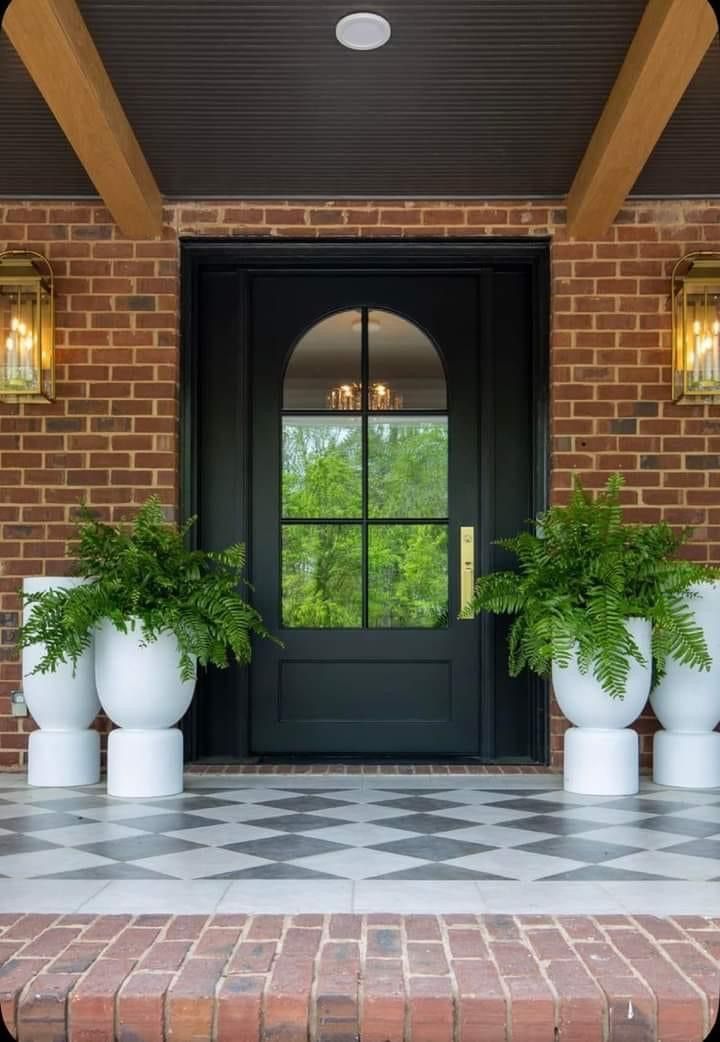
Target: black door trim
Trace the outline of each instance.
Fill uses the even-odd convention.
[[[532,473],[533,514],[547,506],[549,471],[549,313],[550,291],[549,238],[518,239],[394,240],[273,241],[266,239],[181,239],[180,432],[180,514],[183,519],[197,513],[200,501],[199,432],[199,287],[204,271],[225,272],[240,302],[247,298],[249,277],[255,272],[391,272],[406,273],[414,269],[442,273],[481,273],[504,268],[529,270],[532,284],[532,343],[534,455]],[[238,322],[229,333],[240,349],[230,362],[240,395],[237,423],[243,450],[233,492],[244,505],[239,538],[247,542],[250,534],[249,467],[249,415],[247,307],[240,307]],[[518,762],[547,764],[549,755],[547,685],[539,680],[534,684],[535,718],[532,722],[532,757]],[[186,760],[197,760],[200,755],[200,726],[197,697],[183,722]],[[237,709],[240,714],[248,712],[247,680],[240,676]],[[244,726],[236,757],[247,757],[248,728]],[[492,707],[484,708],[483,734],[490,734]],[[489,759],[489,748],[484,748],[480,759]],[[193,531],[194,540],[201,536],[198,525]]]

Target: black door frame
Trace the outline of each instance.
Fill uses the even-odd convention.
[[[505,268],[523,268],[530,274],[532,299],[533,457],[531,481],[533,513],[545,508],[548,500],[549,462],[549,238],[518,239],[406,240],[273,240],[265,239],[181,239],[180,441],[180,510],[182,519],[198,513],[201,502],[199,460],[201,397],[209,392],[199,382],[199,285],[205,270],[227,274],[228,288],[237,294],[239,307],[227,338],[240,347],[228,360],[227,377],[237,389],[236,441],[241,450],[232,453],[229,493],[242,505],[240,530],[234,533],[234,539],[250,542],[250,414],[248,309],[244,306],[253,272],[331,272],[404,273],[419,270],[441,273],[476,274],[481,278],[481,294],[492,292],[492,271]],[[228,671],[224,720],[202,720],[203,728],[227,733],[229,727],[242,736],[234,755],[222,756],[223,761],[248,757],[249,697],[247,671]],[[532,754],[527,758],[501,762],[548,763],[549,751],[548,685],[538,679],[533,685],[534,714],[530,722]],[[203,680],[183,725],[186,759],[197,760],[201,754],[200,713]],[[489,670],[481,712],[483,734],[493,734],[492,664],[488,661],[483,669]],[[192,535],[196,543],[212,542],[211,519],[201,518]],[[479,546],[478,561],[480,572],[488,568],[490,546]],[[461,759],[495,762],[485,749],[481,756]]]

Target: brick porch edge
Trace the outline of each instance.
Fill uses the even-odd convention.
[[[720,921],[707,918],[491,916],[304,915],[120,916],[0,915],[0,995],[5,1022],[22,1042],[162,1042],[257,1042],[554,1042],[652,1042],[700,1042],[715,1020],[720,986]]]

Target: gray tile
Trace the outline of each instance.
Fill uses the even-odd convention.
[[[580,839],[571,837],[554,837],[529,844],[525,844],[518,848],[529,852],[549,855],[593,864],[634,854],[639,852],[639,847],[609,843],[605,841],[596,842],[591,839]]]
[[[297,865],[280,862],[274,862],[265,865],[227,872],[203,878],[216,879],[239,880],[245,879],[274,880],[282,879],[287,880],[324,879],[338,879],[334,876],[304,868]]]
[[[337,879],[324,879],[254,880],[245,878],[239,881],[207,881],[211,885],[226,885],[228,889],[216,908],[219,913],[249,913],[294,914],[306,912],[311,909],[316,913],[351,912],[353,908],[353,885],[349,880]]]
[[[209,810],[226,807],[233,801],[203,794],[199,795],[187,793],[177,799],[148,800],[147,805],[165,810],[169,812],[178,813],[201,810]]]
[[[556,801],[543,800],[540,798],[534,799],[522,798],[509,798],[506,800],[495,804],[495,808],[502,809],[506,808],[514,810],[527,812],[529,814],[549,814],[558,810],[558,805]]]
[[[31,832],[49,830],[67,827],[78,824],[87,824],[86,819],[64,813],[45,813],[34,815],[3,819],[1,828],[18,832]]]
[[[629,797],[622,797],[607,801],[600,805],[610,808],[615,808],[623,810],[633,810],[646,812],[650,814],[657,814],[661,812],[663,808],[661,804],[656,800],[647,798],[643,796],[631,796]],[[671,807],[668,804],[668,810],[677,811],[683,809],[689,809],[695,805],[691,800],[686,802],[673,802]]]
[[[276,837],[254,841],[230,844],[222,849],[226,849],[236,852],[251,855],[273,861],[285,861],[349,849],[346,845],[315,839],[311,836],[292,834],[283,834]]]
[[[420,858],[434,862],[448,861],[452,859],[493,849],[491,846],[472,842],[462,841],[442,836],[425,834],[414,837],[372,845],[374,849]]]
[[[252,820],[252,826],[271,829],[282,832],[303,832],[330,827],[337,826],[338,822],[337,818],[324,817],[320,815],[300,813],[295,815],[285,815],[278,817],[261,818]]]
[[[125,819],[115,819],[115,824],[140,829],[147,832],[159,833],[213,826],[221,823],[218,819],[179,812],[177,813],[155,814],[144,817],[129,817]]]
[[[555,835],[572,835],[579,832],[584,832],[603,827],[600,823],[594,821],[549,814],[540,814],[525,818],[516,818],[504,823],[504,827],[547,833]]]
[[[407,796],[403,798],[384,801],[382,805],[387,807],[422,813],[427,813],[431,811],[439,811],[456,806],[458,801],[449,801],[431,796],[416,795],[412,796]]]
[[[287,810],[293,812],[300,812],[319,811],[331,807],[339,807],[348,801],[322,796],[307,795],[282,799],[263,801],[269,806]]]
[[[391,828],[425,834],[429,834],[450,831],[454,829],[467,828],[467,820],[436,814],[422,814],[418,813],[391,819]]]
[[[668,847],[663,848],[668,852],[675,854],[683,854],[700,857],[714,859],[720,863],[720,841],[701,838],[681,843]]]
[[[717,823],[697,821],[666,814],[655,817],[643,819],[641,825],[645,829],[698,838],[703,838],[716,834],[718,830]]]
[[[581,880],[588,881],[638,881],[642,880],[653,881],[662,881],[669,877],[648,873],[620,869],[602,864],[593,864],[582,868],[546,877],[544,882]]]
[[[108,804],[108,798],[102,795],[85,795],[83,796],[76,796],[36,803],[35,806],[41,807],[49,811],[59,812],[78,811],[90,808],[100,807]]]
[[[192,849],[201,849],[198,845],[182,840],[162,835],[149,834],[136,837],[92,843],[74,849],[80,849],[118,861],[128,861],[174,853]]]
[[[464,880],[501,880],[506,877],[478,871],[474,871],[452,864],[435,862],[424,865],[372,877],[379,880],[434,880],[441,881]]]
[[[110,864],[56,873],[50,873],[35,878],[64,880],[79,879],[110,880],[125,879],[170,879],[174,877],[135,865],[118,862]]]
[[[4,856],[25,853],[31,853],[46,850],[57,850],[62,848],[58,845],[30,835],[18,834],[0,835],[0,859]]]

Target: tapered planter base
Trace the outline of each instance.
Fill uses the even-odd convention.
[[[100,776],[100,736],[95,730],[56,731],[41,729],[30,734],[28,750],[28,783],[33,786],[48,787],[68,787],[98,784]]]
[[[566,791],[584,795],[603,795],[612,796],[633,795],[639,791],[639,743],[637,733],[629,728],[603,729],[572,727],[565,732],[564,753],[564,787]]]
[[[655,733],[653,745],[653,780],[660,785],[682,788],[720,788],[720,733],[710,732],[687,733],[662,730]]]
[[[175,795],[181,792],[183,787],[183,739],[181,731],[177,728],[143,730],[123,728],[112,731],[108,739],[107,784],[108,796],[125,798],[152,798]]]

